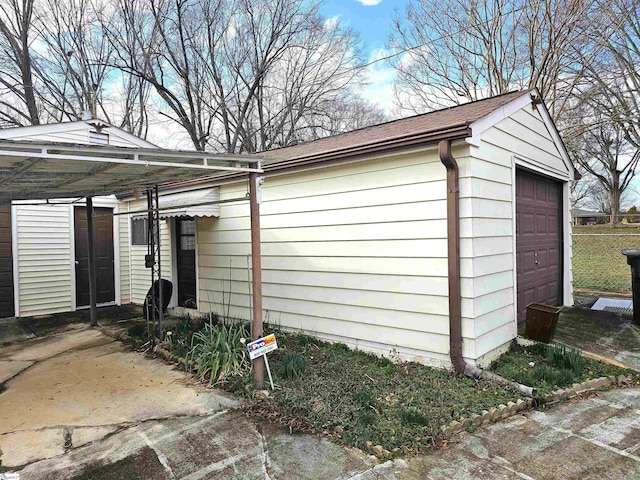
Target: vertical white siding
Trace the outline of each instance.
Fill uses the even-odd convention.
[[[426,360],[448,366],[448,310],[445,170],[434,150],[366,161],[318,170],[265,178],[261,209],[264,315],[266,320],[290,328],[299,329],[383,354],[395,348],[406,357]],[[200,280],[199,305],[202,312],[228,310],[234,316],[250,319],[249,278],[250,232],[248,203],[222,205],[220,219],[204,218],[198,220],[199,276]],[[245,183],[221,187],[221,199],[243,196],[246,191]],[[464,334],[472,332],[473,321],[466,319]]]
[[[481,134],[480,147],[471,147],[470,176],[463,187],[470,192],[471,201],[461,204],[461,216],[466,217],[470,227],[471,253],[472,261],[468,264],[466,274],[471,274],[473,290],[473,309],[472,316],[475,320],[476,357],[480,358],[508,342],[516,336],[515,304],[516,299],[514,247],[515,229],[515,157],[552,175],[559,175],[568,180],[569,174],[555,145],[540,115],[528,105]],[[564,268],[571,268],[569,263]]]
[[[17,221],[16,230],[13,234],[17,236],[17,251],[18,279],[20,317],[61,312],[72,310],[72,262],[69,205],[15,205]]]
[[[116,218],[119,223],[119,230],[120,240],[119,244],[120,252],[113,252],[120,257],[120,294],[121,304],[127,304],[131,302],[131,256],[130,233],[130,220],[128,215],[121,215]],[[128,203],[123,203],[120,208],[120,213],[128,212]]]

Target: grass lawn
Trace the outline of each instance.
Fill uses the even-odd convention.
[[[362,448],[367,440],[390,451],[396,448],[406,453],[436,446],[441,440],[440,427],[451,422],[520,398],[519,394],[510,388],[484,380],[477,382],[462,375],[413,363],[395,364],[388,359],[350,350],[345,345],[324,343],[310,336],[277,332],[279,349],[268,355],[276,389],[268,399],[249,408],[250,413],[268,417],[301,430],[321,432],[338,428],[343,443]],[[284,375],[283,364],[292,351],[303,357],[306,366],[300,376],[288,378]]]
[[[634,379],[638,375],[636,371],[624,369],[582,357],[580,350],[567,349],[568,357],[574,357],[568,361],[564,359],[559,362],[548,354],[547,345],[543,344],[537,344],[526,347],[514,344],[508,352],[500,357],[492,366],[491,370],[500,375],[513,381],[537,388],[542,398],[557,389],[569,387],[574,383],[579,383],[585,380],[614,375],[631,375]]]
[[[626,258],[620,252],[623,248],[640,248],[640,226],[623,226],[612,228],[607,225],[597,225],[593,226],[577,226],[573,228],[573,275],[574,287],[601,291],[622,292],[629,292],[631,288],[631,280],[630,269],[626,262]],[[580,236],[585,234],[591,234],[588,236]]]

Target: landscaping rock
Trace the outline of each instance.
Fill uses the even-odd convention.
[[[259,400],[263,400],[268,398],[269,396],[269,391],[267,390],[258,390],[254,392],[254,399]]]
[[[480,426],[482,423],[482,416],[478,415],[479,414],[475,414],[471,416],[471,420],[472,424],[476,426]]]
[[[507,406],[509,414],[515,414],[518,410],[517,406],[514,402],[510,401],[507,404]]]
[[[484,424],[486,424],[490,422],[491,420],[491,416],[489,411],[488,410],[484,410],[481,412],[482,422]]]
[[[500,404],[498,407],[499,415],[500,417],[504,417],[508,416],[509,412],[509,410],[507,406],[503,404]]]
[[[516,400],[516,404],[518,411],[522,411],[526,409],[527,407],[527,403],[521,399]]]
[[[471,419],[469,418],[465,418],[461,421],[463,429],[467,429],[471,424]]]
[[[449,430],[451,435],[455,435],[463,430],[463,426],[462,423],[454,420],[449,425]]]
[[[334,430],[337,435],[342,435],[344,432],[344,428],[341,426],[336,426]]]
[[[497,408],[491,408],[489,409],[490,417],[491,421],[493,422],[500,418],[500,414]]]
[[[365,444],[367,450],[371,450],[373,445],[371,441],[366,441]]]
[[[384,450],[382,446],[380,445],[375,445],[377,446],[373,446],[372,449],[373,453],[379,458],[382,458],[384,455]]]

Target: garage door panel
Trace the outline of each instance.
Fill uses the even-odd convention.
[[[561,183],[523,170],[516,170],[516,223],[518,227],[516,233],[516,257],[519,263],[517,267],[518,295],[518,320],[525,320],[526,305],[532,303],[543,303],[555,305],[561,303],[562,250],[561,217]]]

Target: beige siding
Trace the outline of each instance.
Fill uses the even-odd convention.
[[[261,228],[263,263],[263,303],[265,319],[285,327],[304,330],[325,337],[384,354],[395,348],[406,357],[418,357],[436,364],[448,365],[448,304],[445,181],[445,171],[435,151],[424,152],[362,162],[319,170],[266,178],[261,207]],[[250,318],[249,280],[250,238],[248,204],[222,205],[221,218],[198,218],[200,311],[229,309],[231,316]],[[246,191],[245,183],[221,187],[221,199],[242,196]],[[473,320],[467,317],[463,323],[465,337],[473,333]],[[473,340],[466,338],[465,355],[473,356]],[[473,298],[466,298],[463,311],[471,310]],[[462,227],[467,234],[471,226]]]
[[[528,106],[516,112],[482,134],[480,147],[471,147],[470,178],[461,183],[461,190],[470,192],[471,202],[461,202],[462,216],[470,219],[471,249],[470,261],[462,264],[463,274],[473,277],[473,310],[471,314],[474,320],[476,356],[480,357],[496,349],[516,336],[515,306],[516,296],[514,280],[514,202],[515,194],[513,180],[515,173],[515,157],[543,169],[550,174],[560,174],[568,178],[568,172],[556,147],[540,115]]]
[[[125,244],[130,246],[129,256],[130,272],[130,300],[132,303],[143,304],[145,296],[151,285],[151,270],[145,267],[145,256],[147,253],[147,245],[131,245],[129,235]],[[162,277],[171,281],[172,258],[171,257],[171,242],[170,221],[161,219],[161,249]],[[146,208],[146,201],[137,200],[126,204],[129,206],[123,206],[124,211],[134,211]],[[130,229],[131,216],[125,216],[128,230]]]
[[[53,206],[49,205],[17,205],[12,207],[16,213],[16,232],[18,248],[16,253],[18,265],[19,316],[28,316],[61,312],[72,310],[72,259],[70,229],[70,211],[68,205]]]

